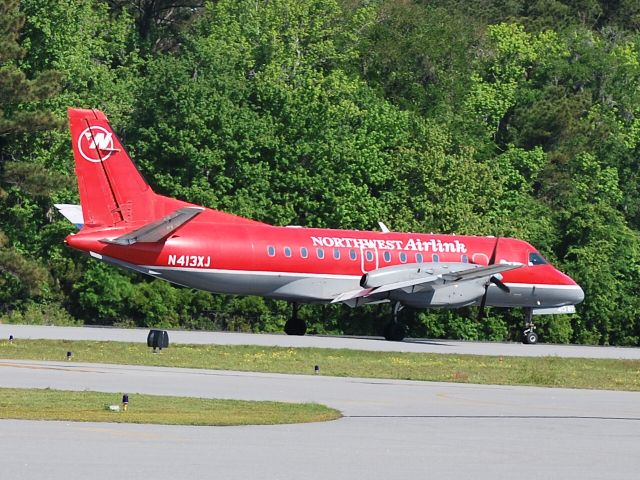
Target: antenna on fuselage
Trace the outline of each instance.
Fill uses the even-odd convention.
[[[390,233],[390,231],[388,227],[381,221],[378,222],[380,228],[383,234],[384,233]]]

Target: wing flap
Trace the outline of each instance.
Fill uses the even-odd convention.
[[[433,282],[438,279],[438,276],[430,276],[399,282],[390,283],[379,287],[364,288],[362,289],[346,292],[339,295],[334,298],[331,303],[335,303],[346,302],[346,301],[368,296],[374,294],[384,293],[390,291],[403,289],[410,293],[413,287]]]
[[[364,288],[366,289],[361,289],[345,292],[338,295],[330,302],[332,303],[338,303],[345,302],[366,296],[374,290],[374,288]]]
[[[112,239],[106,238],[101,240],[102,242],[119,245],[129,245],[140,242],[150,242],[148,243],[158,242],[164,239],[170,234],[194,218],[206,209],[203,207],[183,207],[160,219],[145,225],[133,231],[121,236]]]

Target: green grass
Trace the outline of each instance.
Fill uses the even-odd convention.
[[[314,365],[319,365],[321,375],[456,382],[487,384],[520,385],[640,391],[640,360],[577,359],[554,357],[508,357],[415,353],[375,352],[348,350],[246,346],[192,345],[174,345],[155,355],[142,343],[40,340],[16,340],[12,343],[0,340],[0,358],[47,360],[64,360],[67,351],[73,351],[73,361],[231,370],[302,374],[313,374]]]
[[[319,404],[303,403],[266,402],[193,398],[136,394],[129,396],[128,410],[116,412],[108,410],[110,405],[119,405],[122,399],[122,394],[81,391],[73,391],[26,389],[12,389],[0,388],[0,418],[13,419],[130,423],[185,425],[213,425],[218,426],[241,425],[266,425],[315,422],[333,420],[341,417],[339,412]]]

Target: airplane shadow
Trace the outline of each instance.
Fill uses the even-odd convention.
[[[334,338],[352,339],[373,341],[380,342],[388,342],[384,337],[370,336],[346,335],[339,336],[331,335],[315,334],[314,337],[329,338]],[[396,343],[401,344],[405,343],[414,344],[420,344],[438,346],[454,346],[450,344],[427,339],[405,339],[400,342],[389,342],[392,343]]]

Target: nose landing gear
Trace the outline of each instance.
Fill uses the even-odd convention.
[[[532,308],[524,308],[525,318],[525,329],[523,332],[523,344],[536,344],[538,341],[538,336],[535,331],[536,327],[533,321],[533,312]]]

